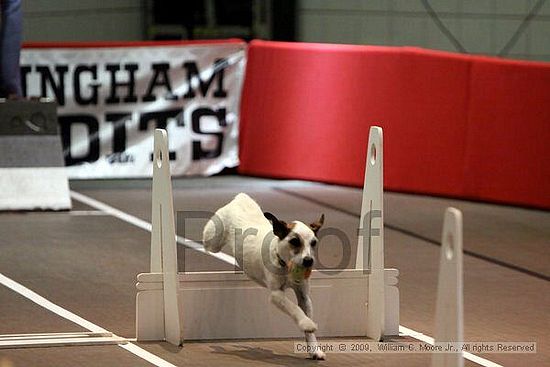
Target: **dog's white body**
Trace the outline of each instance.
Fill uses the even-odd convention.
[[[313,258],[313,252],[309,244],[316,240],[314,231],[308,226],[301,222],[296,221],[288,225],[289,237],[298,237],[303,243],[299,250],[289,246],[288,239],[275,236],[273,223],[268,220],[257,203],[246,194],[240,193],[230,203],[217,210],[216,214],[207,222],[203,232],[203,243],[206,250],[210,252],[219,252],[222,248],[227,246],[243,271],[253,280],[270,290],[270,299],[272,303],[291,317],[305,334],[311,356],[316,359],[324,359],[325,355],[317,346],[317,342],[314,333],[318,326],[311,320],[312,306],[309,294],[309,283],[307,279],[297,281],[292,278],[286,265],[290,263],[299,264],[307,257]],[[294,303],[287,298],[284,291],[289,286],[295,291],[299,306]]]

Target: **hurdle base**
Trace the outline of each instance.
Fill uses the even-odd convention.
[[[299,330],[293,321],[269,302],[269,291],[249,279],[246,275],[232,272],[197,272],[193,273],[179,273],[179,290],[178,294],[184,321],[184,340],[248,339],[253,338],[282,338],[303,337],[303,332]],[[311,294],[314,310],[313,320],[320,325],[316,335],[323,337],[364,337],[366,333],[367,311],[367,301],[369,273],[360,269],[314,271],[310,279]],[[138,275],[136,303],[136,335],[138,341],[164,341],[163,288],[163,273],[143,273]],[[399,324],[399,293],[397,287],[398,269],[385,269],[385,286],[387,290],[385,300],[387,306],[385,335],[397,335]],[[287,290],[287,296],[294,300],[293,290]]]

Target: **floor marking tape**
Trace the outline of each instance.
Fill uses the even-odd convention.
[[[5,286],[46,309],[95,333],[110,333],[109,331],[57,305],[17,282],[0,273],[0,284]],[[125,344],[118,344],[118,346],[149,362],[158,367],[176,367],[176,366],[151,353],[132,343],[127,343]]]
[[[159,367],[178,367],[171,363],[144,349],[132,343],[128,343],[126,344],[118,345],[122,348],[151,363]]]
[[[74,216],[105,216],[109,214],[102,211],[96,210],[71,210],[73,211],[69,211],[68,214]]]
[[[400,334],[402,334],[424,342],[434,346],[434,338],[416,331],[400,325],[399,330]],[[480,365],[487,367],[504,367],[501,365],[473,354],[466,352],[462,352],[464,358],[469,360]]]
[[[31,290],[0,273],[0,283],[21,295],[39,305],[64,318],[85,328],[86,329],[96,333],[107,333],[107,330],[86,320],[75,314],[55,304]]]
[[[145,230],[151,232],[153,226],[148,222],[122,211],[102,202],[82,194],[71,190],[70,193],[72,198],[96,209],[104,211],[109,214]],[[217,258],[234,266],[236,262],[232,256],[222,253],[211,253],[207,252],[203,249],[202,245],[198,243],[179,236],[177,236],[177,242],[183,245]],[[400,333],[433,345],[434,339],[424,334],[400,325],[399,328]],[[464,358],[483,366],[488,367],[503,367],[503,366],[488,360],[463,351]],[[130,343],[126,345],[132,345]]]

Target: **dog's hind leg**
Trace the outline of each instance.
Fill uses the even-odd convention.
[[[282,290],[272,290],[270,296],[271,302],[281,310],[290,316],[297,324],[300,329],[305,332],[313,332],[317,329],[317,325],[305,314],[303,310],[294,303],[287,298]]]
[[[313,311],[312,303],[311,299],[309,295],[309,290],[307,285],[304,285],[300,287],[293,288],[295,292],[299,307],[303,310],[306,315],[311,319]],[[312,359],[321,360],[325,360],[325,353],[319,348],[317,340],[315,334],[312,332],[305,331],[305,337],[309,353]]]

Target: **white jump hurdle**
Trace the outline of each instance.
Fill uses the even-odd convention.
[[[205,272],[177,273],[176,244],[166,131],[157,129],[155,133],[152,218],[151,271],[137,275],[136,318],[136,336],[138,341],[167,341],[178,346],[184,340],[299,337],[304,335],[289,318],[269,303],[267,290],[250,280],[243,274],[232,272]],[[374,126],[370,132],[366,167],[365,186],[363,192],[362,211],[356,269],[313,271],[309,281],[314,308],[314,320],[320,325],[316,335],[323,337],[350,336],[367,336],[379,341],[384,335],[397,335],[399,326],[399,293],[397,287],[398,269],[384,269],[383,243],[382,129]],[[367,262],[370,266],[365,267],[364,254],[368,254]],[[196,242],[192,247],[198,249]]]
[[[447,208],[444,217],[444,223],[442,233],[442,245],[440,253],[440,262],[438,282],[434,342],[463,342],[463,309],[462,240],[462,213],[454,208]],[[462,367],[464,363],[462,352],[456,353],[435,353],[432,357],[432,367]]]
[[[162,335],[162,339],[174,345],[180,345],[183,341],[183,314],[181,310],[181,301],[178,290],[178,280],[177,257],[175,227],[169,157],[167,131],[156,128],[154,138],[152,215],[151,254],[151,273],[162,273],[162,297],[153,297],[162,299],[162,307],[158,308],[158,305],[149,305],[154,313],[162,311],[163,321],[159,324],[156,319],[148,319],[156,321],[155,329],[158,336]]]
[[[367,321],[367,337],[376,340],[381,340],[384,335],[398,335],[399,329],[399,292],[397,286],[399,273],[397,269],[384,269],[384,235],[383,202],[383,133],[382,128],[374,126],[370,128],[366,162],[360,221],[360,232],[356,258],[356,269],[361,270],[366,269],[370,271],[368,290]],[[366,259],[368,266],[364,265]]]

